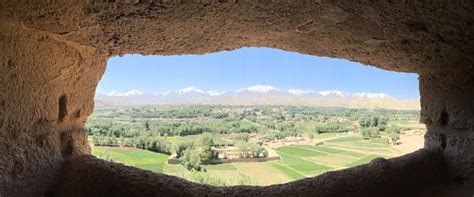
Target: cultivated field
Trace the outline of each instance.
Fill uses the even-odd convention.
[[[323,142],[321,146],[309,145],[292,145],[284,146],[274,149],[282,157],[281,161],[258,162],[252,163],[236,163],[212,165],[204,165],[205,172],[197,172],[189,171],[179,164],[173,165],[166,163],[168,155],[162,154],[140,149],[121,147],[107,147],[97,146],[93,147],[93,155],[106,159],[147,170],[182,177],[189,180],[204,183],[216,185],[269,185],[287,182],[317,175],[330,171],[351,167],[367,163],[377,157],[389,158],[401,155],[415,150],[419,147],[408,144],[413,147],[404,147],[403,143],[397,146],[394,146],[387,143],[385,138],[365,139],[358,134],[344,133],[337,134],[323,134],[315,136],[315,139]],[[412,133],[408,137],[419,140],[419,144],[423,144],[423,133]],[[186,140],[181,138],[171,138],[171,140]],[[401,139],[407,138],[403,134]]]
[[[277,184],[314,176],[330,171],[351,167],[367,163],[376,157],[391,158],[415,151],[423,146],[425,127],[419,123],[419,111],[410,110],[363,109],[331,108],[308,106],[236,106],[194,105],[172,106],[153,105],[151,106],[139,106],[101,108],[97,109],[87,122],[89,141],[93,150],[93,155],[106,160],[117,162],[158,173],[163,173],[180,177],[200,183],[214,185],[266,185]],[[208,161],[222,161],[235,158],[244,159],[248,163],[232,163],[207,165]],[[279,156],[281,160],[262,162],[254,162],[258,159],[274,158]],[[180,164],[168,164],[167,161],[170,156],[177,158]]]

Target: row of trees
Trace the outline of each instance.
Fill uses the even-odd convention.
[[[268,157],[268,151],[263,147],[261,143],[260,144],[251,142],[241,141],[239,142],[237,142],[235,146],[239,152],[240,158],[251,158]]]
[[[351,130],[351,126],[349,125],[333,123],[329,124],[327,124],[319,125],[315,127],[315,132],[316,134],[323,133],[334,133],[347,132]]]
[[[215,145],[214,141],[211,135],[205,134],[197,140],[191,143],[183,143],[178,146],[176,153],[176,157],[179,158],[181,164],[187,169],[191,171],[201,171],[206,170],[202,166],[205,162],[214,159],[218,159],[218,153],[212,149]],[[244,141],[239,141],[235,145],[240,154],[240,158],[251,158],[268,157],[268,151],[260,144]]]
[[[165,140],[159,138],[142,136],[133,138],[119,138],[107,136],[99,136],[95,135],[97,136],[92,136],[92,141],[95,146],[103,146],[120,147],[118,146],[125,147],[133,147],[137,148],[170,155],[175,149],[172,144]]]
[[[361,117],[358,122],[359,123],[360,131],[361,135],[366,139],[373,138],[379,138],[380,136],[380,132],[385,130],[387,126],[388,120],[388,118],[384,117],[372,116],[368,116],[366,117]]]
[[[372,117],[368,116],[370,117],[362,117],[359,119],[359,123],[360,127],[368,128],[369,127],[374,127],[383,126],[387,125],[389,119],[386,117],[381,117],[381,118],[376,116]]]
[[[385,131],[388,135],[389,138],[394,145],[398,144],[398,140],[400,139],[399,135],[400,135],[401,128],[399,126],[393,125],[389,125],[385,130]],[[363,139],[378,138],[380,137],[380,129],[377,127],[369,127],[367,128],[361,128],[360,131],[361,135],[365,138]]]
[[[146,135],[154,137],[165,136],[179,136],[196,135],[204,133],[216,133],[220,134],[237,133],[257,133],[266,129],[253,122],[243,119],[245,120],[227,120],[189,121],[150,121],[146,120],[142,123],[138,122],[125,123],[108,121],[96,121],[96,123],[88,125],[88,134],[93,135],[130,138],[142,136]]]
[[[361,135],[365,138],[363,139],[375,138],[379,138],[380,136],[380,132],[378,128],[376,127],[371,127],[367,128],[361,128],[360,131]]]
[[[346,132],[352,128],[345,123],[358,122],[362,128],[379,127],[379,131],[383,131],[386,126],[389,117],[397,119],[404,118],[416,117],[418,112],[414,111],[377,110],[355,109],[336,108],[289,106],[221,106],[194,105],[192,106],[167,106],[159,107],[153,106],[118,109],[102,109],[96,111],[87,124],[91,135],[98,133],[102,136],[127,137],[136,137],[141,136],[144,130],[152,136],[176,136],[195,135],[205,133],[218,133],[222,134],[235,133],[262,133],[275,132],[277,137],[292,135],[296,132],[301,132],[300,128],[295,128],[296,123],[304,121],[318,122],[322,124],[314,129],[314,133],[335,132]]]

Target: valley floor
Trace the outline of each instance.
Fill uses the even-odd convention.
[[[206,184],[217,185],[267,185],[283,183],[314,176],[330,171],[351,167],[367,163],[373,159],[378,157],[389,158],[399,156],[417,150],[423,146],[423,140],[424,132],[408,132],[400,136],[400,144],[395,146],[388,144],[386,138],[364,139],[358,134],[348,133],[315,136],[314,140],[322,142],[322,145],[316,146],[313,144],[290,144],[273,148],[280,156],[282,160],[278,161],[259,162],[251,163],[234,163],[211,165],[205,165],[206,172],[191,172],[185,169],[182,165],[176,164],[167,164],[168,155],[156,153],[150,151],[133,148],[93,146],[92,150],[92,154],[100,158],[122,163],[158,173],[163,173],[180,177],[193,181]]]

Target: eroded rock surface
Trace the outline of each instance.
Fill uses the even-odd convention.
[[[89,153],[84,127],[84,123],[93,110],[95,89],[105,69],[107,57],[129,53],[150,54],[200,54],[249,46],[271,47],[313,55],[343,58],[389,70],[419,73],[422,110],[422,121],[426,123],[429,131],[426,136],[425,148],[442,151],[450,177],[460,184],[472,183],[474,172],[474,134],[473,130],[474,96],[474,25],[474,6],[471,1],[459,3],[454,1],[438,2],[406,1],[402,3],[359,1],[327,1],[323,0],[307,1],[234,0],[206,1],[183,0],[177,1],[102,1],[0,1],[0,10],[0,158],[0,196],[23,196],[51,194],[57,184],[66,181],[86,181],[99,174],[92,172],[89,177],[66,169],[65,173],[74,177],[63,177],[60,169],[66,159]],[[151,185],[163,189],[163,184],[178,185],[176,189],[187,187],[240,194],[260,188],[242,187],[214,189],[189,183],[180,179],[167,177],[168,183],[160,179],[165,176],[133,171],[129,176],[145,176],[154,181]],[[259,189],[269,191],[282,191],[286,188],[296,187],[304,194],[310,194],[313,188],[321,188],[328,175],[280,186],[274,186]],[[83,173],[74,163],[80,162],[110,173],[117,169],[138,170],[94,160],[89,157],[83,156],[66,165]],[[350,180],[350,170],[330,175],[340,180]],[[411,171],[414,177],[426,176],[427,180],[439,171],[433,168],[433,174]],[[396,168],[404,166],[402,158],[399,164],[390,161],[391,166]],[[409,178],[391,173],[392,179]],[[71,188],[61,187],[59,191],[72,192]],[[378,168],[369,166],[363,168],[378,172]],[[133,184],[134,178],[129,178],[127,184]],[[369,191],[370,185],[359,189]],[[333,190],[344,186],[335,184]]]

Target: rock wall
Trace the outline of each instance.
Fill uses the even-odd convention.
[[[463,183],[472,183],[474,180],[474,134],[473,130],[474,126],[474,103],[472,102],[474,98],[474,83],[473,70],[462,73],[458,73],[459,76],[454,78],[442,76],[420,76],[420,87],[422,94],[422,120],[427,126],[428,132],[425,137],[425,148],[430,149],[435,149],[440,148],[443,150],[450,173],[456,181]]]
[[[126,1],[95,1],[91,0],[69,1],[0,1],[0,105],[0,196],[22,196],[51,194],[56,184],[82,176],[70,172],[71,177],[61,176],[61,168],[66,159],[89,153],[84,127],[84,123],[93,110],[95,89],[106,67],[106,61],[110,56],[132,53],[147,54],[196,54],[235,49],[245,46],[265,46],[314,55],[343,58],[389,70],[420,73],[422,120],[428,127],[425,148],[434,150],[441,149],[446,159],[449,172],[457,182],[464,183],[472,181],[474,168],[473,147],[473,103],[474,13],[473,3],[464,1],[456,2],[405,1],[395,3],[391,1],[347,1],[303,0],[299,1],[243,0],[224,0],[214,1],[200,0],[150,1],[146,0]],[[299,188],[305,191],[316,185],[310,184]],[[122,168],[112,164],[107,164],[101,167]],[[82,177],[82,181],[95,177],[89,177]],[[60,191],[72,191],[62,187]],[[299,187],[297,183],[288,186]],[[194,188],[203,186],[187,185]],[[158,181],[154,185],[165,183]]]
[[[105,66],[96,66],[105,64],[106,57],[96,56],[94,50],[79,46],[64,40],[54,34],[27,28],[18,23],[2,22],[0,26],[0,60],[1,64],[0,69],[1,76],[0,81],[0,146],[1,157],[0,162],[0,196],[9,196],[13,194],[42,194],[55,182],[63,159],[73,155],[89,153],[89,148],[84,124],[88,116],[93,111],[93,99],[97,82],[104,70]]]

